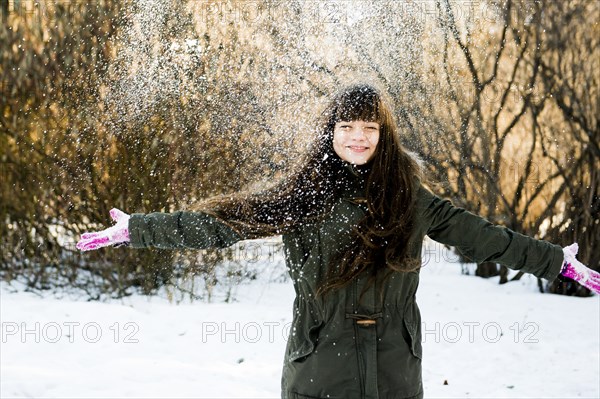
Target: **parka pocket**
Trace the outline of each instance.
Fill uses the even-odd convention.
[[[411,302],[406,306],[403,321],[409,337],[409,345],[412,353],[416,358],[422,359],[421,327],[420,325],[421,321],[420,313],[418,308],[415,302]]]
[[[295,316],[292,323],[287,346],[286,357],[286,362],[298,362],[302,361],[314,351],[319,338],[320,331],[324,323],[322,317],[322,313],[315,302],[300,300],[296,297],[295,304]]]
[[[422,359],[422,345],[420,337],[419,328],[418,324],[413,322],[409,322],[405,317],[404,324],[408,332],[410,339],[409,345],[412,353],[416,358]]]
[[[295,321],[292,326],[292,330],[290,334],[289,350],[287,358],[288,362],[300,362],[313,353],[317,344],[319,335],[323,322],[315,323],[317,324],[308,325],[299,321]]]

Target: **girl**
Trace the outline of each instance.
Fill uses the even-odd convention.
[[[203,202],[198,212],[153,213],[128,215],[116,209],[110,210],[116,225],[100,232],[83,234],[77,248],[87,250],[115,244],[127,244],[133,247],[192,248],[227,247],[241,240],[282,234],[286,263],[296,292],[292,326],[287,344],[282,377],[282,398],[422,398],[421,363],[421,318],[415,299],[418,284],[422,242],[425,235],[439,242],[457,247],[462,253],[477,262],[492,261],[551,280],[561,273],[596,291],[600,291],[600,274],[589,269],[575,259],[577,243],[565,248],[525,236],[490,222],[432,194],[423,184],[425,180],[423,168],[401,145],[397,126],[389,103],[376,88],[364,84],[347,87],[335,96],[323,114],[315,143],[292,175],[273,187],[261,192],[211,198]]]

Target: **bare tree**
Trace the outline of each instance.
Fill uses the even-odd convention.
[[[44,15],[14,12],[2,1],[3,23],[0,29],[0,164],[4,178],[0,183],[0,234],[3,238],[2,275],[4,279],[23,278],[33,289],[59,283],[86,286],[93,298],[101,291],[126,296],[132,286],[149,293],[172,281],[204,274],[211,281],[215,263],[230,255],[207,253],[203,262],[166,251],[98,251],[83,258],[71,247],[80,232],[107,225],[107,212],[112,205],[136,213],[189,207],[203,197],[269,184],[297,159],[314,136],[313,123],[321,102],[342,84],[367,80],[389,91],[400,121],[403,143],[425,159],[433,175],[441,182],[434,190],[458,204],[509,228],[565,245],[576,239],[582,244],[581,259],[594,267],[598,261],[589,249],[597,243],[598,197],[597,41],[584,23],[598,17],[598,6],[575,0],[566,8],[550,2],[512,0],[472,3],[438,0],[434,3],[386,1],[191,2],[102,0],[93,2],[39,2]],[[502,274],[501,282],[507,281],[506,270],[493,265],[479,265],[478,275]]]
[[[547,156],[556,166],[565,182],[559,189],[564,191],[564,207],[560,216],[549,229],[549,235],[557,241],[580,242],[580,251],[578,256],[593,269],[600,270],[600,254],[594,249],[600,241],[600,132],[599,102],[600,90],[600,41],[592,29],[587,29],[600,19],[600,6],[597,2],[573,1],[560,6],[551,2],[545,7],[540,24],[545,33],[543,48],[544,56],[540,62],[542,84],[550,100],[555,119],[538,117],[539,128],[544,132],[543,141],[545,148],[551,148],[554,144],[553,137],[562,136],[565,143],[561,154],[552,155],[549,150]],[[550,286],[550,291],[580,295],[589,295],[589,291],[574,282],[564,284],[559,280]]]

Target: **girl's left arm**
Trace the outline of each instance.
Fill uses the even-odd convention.
[[[494,225],[486,219],[462,208],[454,206],[449,200],[438,197],[422,186],[419,187],[417,206],[419,214],[427,235],[434,240],[449,245],[454,246],[464,255],[479,263],[487,261],[500,263],[514,270],[520,270],[551,281],[562,274],[575,279],[596,292],[600,291],[600,274],[582,265],[567,249],[544,240],[540,240],[521,234],[503,226]],[[576,267],[579,271],[580,280],[574,271]]]

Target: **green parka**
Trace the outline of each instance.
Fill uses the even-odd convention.
[[[418,272],[394,273],[386,280],[370,287],[359,303],[358,298],[368,278],[358,278],[346,287],[323,298],[315,298],[315,291],[324,277],[330,258],[350,243],[350,230],[366,213],[364,178],[352,165],[346,165],[347,187],[329,215],[319,222],[304,225],[282,236],[287,266],[296,292],[293,308],[293,320],[284,360],[282,379],[282,398],[335,398],[398,399],[423,398],[421,370],[422,349],[421,342],[421,317],[415,298],[419,280]],[[418,189],[415,231],[409,246],[411,257],[420,257],[425,234],[435,241],[457,247],[465,255],[477,262],[491,261],[550,280],[557,277],[564,259],[561,246],[524,236],[507,228],[493,225],[488,221],[436,196],[420,185]],[[177,212],[170,213],[133,214],[128,222],[132,247],[193,248],[226,247],[244,239],[242,235],[215,218],[199,212]]]

